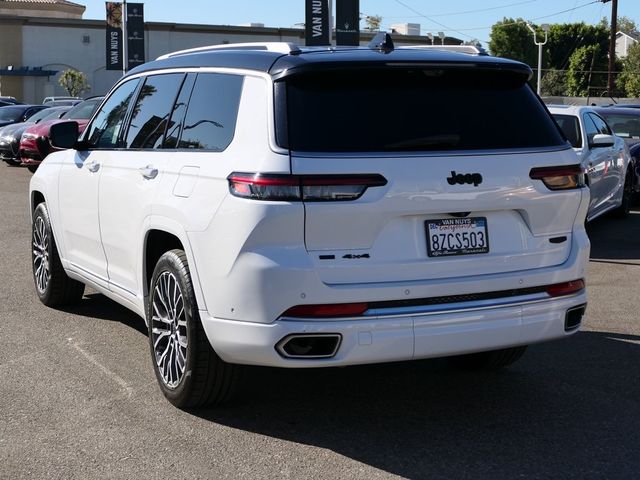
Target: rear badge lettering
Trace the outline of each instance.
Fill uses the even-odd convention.
[[[447,182],[451,185],[458,184],[473,184],[475,188],[482,183],[483,179],[482,175],[478,173],[464,174],[458,174],[454,171],[451,171],[451,177],[446,178]]]
[[[370,255],[366,253],[364,254],[347,254],[343,255],[342,259],[355,259],[370,258]]]

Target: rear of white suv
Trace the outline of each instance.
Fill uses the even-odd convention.
[[[516,62],[444,52],[347,50],[297,50],[287,53],[234,51],[231,47],[176,54],[134,71],[114,88],[113,99],[127,96],[127,102],[106,100],[76,149],[50,156],[31,182],[34,217],[34,273],[39,297],[50,306],[78,298],[76,282],[88,283],[147,318],[153,364],[163,393],[177,406],[194,406],[226,400],[239,363],[288,367],[322,367],[448,356],[473,366],[500,367],[516,361],[529,343],[566,337],[578,330],[586,304],[584,279],[589,243],[583,227],[589,196],[575,155],[527,83],[531,70]],[[97,200],[73,218],[73,184],[87,167]],[[49,219],[58,244],[60,269],[56,270],[41,239]],[[55,276],[70,276],[66,295],[52,295],[48,288]],[[88,260],[77,239],[93,235],[91,245],[102,246],[102,253]],[[155,99],[175,98],[165,110],[146,114]],[[91,140],[108,131],[109,145]],[[68,187],[57,192],[57,177]],[[95,235],[86,227],[95,217]],[[160,95],[165,83],[174,93]],[[101,124],[118,123],[117,131]],[[210,92],[207,102],[197,92]]]

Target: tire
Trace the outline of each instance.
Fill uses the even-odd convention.
[[[147,312],[149,342],[153,366],[160,389],[169,402],[179,408],[194,408],[220,404],[230,400],[236,388],[240,367],[223,361],[214,351],[207,338],[201,323],[186,256],[182,250],[175,249],[164,253],[156,264],[150,285]]]
[[[490,351],[458,356],[450,358],[450,362],[458,368],[469,370],[498,370],[514,363],[522,357],[526,350],[527,346],[522,346],[510,348]]]
[[[51,226],[46,204],[43,202],[38,205],[33,213],[32,230],[32,271],[37,295],[41,302],[47,306],[54,307],[78,303],[84,294],[85,284],[68,277],[61,264]]]
[[[632,172],[628,169],[625,179],[622,198],[621,205],[612,211],[612,214],[616,217],[621,218],[625,218],[629,216],[631,205],[633,201],[634,194],[633,189],[633,179]]]
[[[38,169],[38,165],[30,164],[29,163],[26,167],[32,174],[36,173],[37,169]]]

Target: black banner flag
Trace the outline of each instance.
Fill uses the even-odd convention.
[[[331,33],[329,29],[329,24],[330,14],[328,6],[328,0],[305,0],[306,15],[305,24],[305,42],[307,46],[319,46],[331,44]]]
[[[337,0],[336,9],[336,45],[359,46],[359,0]]]
[[[143,4],[139,3],[127,3],[127,43],[128,71],[145,62],[144,18],[144,11]]]
[[[122,51],[122,4],[113,2],[106,2],[106,70],[122,70],[123,66]]]

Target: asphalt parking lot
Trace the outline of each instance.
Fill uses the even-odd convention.
[[[102,296],[89,290],[80,305],[63,312],[41,306],[35,295],[30,270],[28,192],[29,171],[0,165],[0,431],[0,478],[309,478],[637,478],[640,468],[640,309],[638,292],[640,281],[640,210],[624,221],[606,217],[591,224],[592,252],[588,273],[589,306],[583,330],[568,340],[532,346],[520,362],[501,373],[471,373],[452,370],[444,360],[308,371],[250,368],[245,374],[245,387],[234,406],[195,412],[179,411],[163,399],[154,379],[143,320]]]

